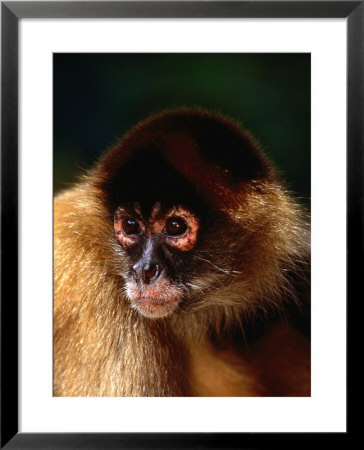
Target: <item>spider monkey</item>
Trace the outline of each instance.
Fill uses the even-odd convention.
[[[308,219],[279,180],[274,169],[252,136],[236,122],[219,114],[200,109],[183,108],[155,115],[138,124],[115,145],[106,152],[77,185],[55,197],[54,205],[54,396],[310,396],[309,240]]]

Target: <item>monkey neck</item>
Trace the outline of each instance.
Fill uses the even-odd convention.
[[[228,332],[233,324],[236,325],[241,322],[242,314],[241,308],[230,306],[226,307],[218,306],[211,306],[208,308],[202,309],[195,311],[181,311],[167,319],[168,326],[172,329],[177,339],[193,343],[197,341],[202,340],[211,335],[222,336]]]
[[[111,339],[121,343],[119,350],[115,352],[111,363],[120,367],[120,373],[124,380],[130,380],[129,384],[121,383],[116,395],[137,396],[141,395],[158,396],[180,396],[191,395],[192,389],[189,374],[192,357],[196,354],[196,350],[210,341],[211,333],[219,328],[223,322],[221,310],[219,317],[211,312],[183,312],[164,319],[151,319],[142,317],[126,304],[119,322],[123,325],[118,327],[118,335]]]
[[[115,374],[115,368],[119,368],[120,383],[116,383],[116,392],[112,395],[133,396],[179,396],[186,395],[189,391],[185,375],[186,359],[185,349],[171,327],[166,321],[143,318],[126,304],[115,337],[119,344],[117,348],[114,347],[114,353],[111,359],[112,370]]]

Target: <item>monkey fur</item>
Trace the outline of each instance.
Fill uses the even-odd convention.
[[[251,135],[235,122],[217,113],[185,108],[156,115],[137,125],[101,157],[95,166],[73,188],[56,196],[54,203],[54,396],[310,396],[309,289],[309,243],[308,220],[276,176],[275,171]],[[157,263],[149,267],[143,264],[153,251]],[[134,268],[144,265],[137,280]]]

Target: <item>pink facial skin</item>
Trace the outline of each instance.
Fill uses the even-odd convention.
[[[166,235],[165,239],[168,245],[177,248],[182,251],[188,251],[192,249],[196,245],[198,233],[199,225],[199,221],[196,216],[195,216],[188,211],[180,207],[169,211],[167,219],[171,217],[179,217],[183,219],[187,224],[187,230],[183,235],[179,236],[170,236]]]
[[[150,236],[158,234],[163,236],[163,238],[168,245],[183,251],[189,251],[196,245],[199,226],[199,221],[196,216],[187,210],[181,207],[177,207],[172,209],[162,218],[159,213],[160,209],[160,205],[156,204],[147,223],[144,223],[137,212],[133,218],[139,224],[139,233],[144,233]],[[114,217],[114,228],[115,236],[117,240],[123,248],[127,249],[136,244],[138,237],[137,233],[134,235],[126,234],[123,229],[123,220],[130,217],[123,208],[118,208]],[[165,225],[168,219],[173,217],[181,218],[187,223],[187,229],[183,235],[177,236],[168,235],[165,231]]]
[[[125,211],[120,208],[119,207],[114,216],[114,231],[116,239],[120,244],[123,248],[127,249],[131,247],[137,243],[138,237],[137,235],[130,235],[125,233],[123,229],[123,220],[127,218],[128,216]],[[139,220],[138,223],[142,232],[144,231],[141,225],[142,225]]]

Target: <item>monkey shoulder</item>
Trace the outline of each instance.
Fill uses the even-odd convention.
[[[204,396],[310,396],[310,340],[292,324],[285,322],[277,322],[272,324],[263,331],[258,330],[256,335],[247,337],[248,342],[242,338],[210,339],[199,343],[191,352],[191,383],[193,395]]]

